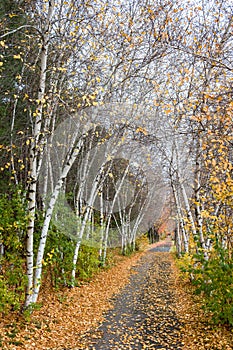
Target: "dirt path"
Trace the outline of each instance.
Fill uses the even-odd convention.
[[[182,345],[180,341],[180,330],[182,325],[179,321],[175,311],[174,283],[171,266],[171,258],[168,252],[170,248],[170,242],[149,250],[140,260],[139,264],[135,268],[129,282],[119,295],[114,299],[114,308],[106,313],[105,320],[99,327],[84,335],[77,349],[98,349],[103,350],[116,349],[162,349],[177,350],[182,349]]]

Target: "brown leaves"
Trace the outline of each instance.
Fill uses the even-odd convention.
[[[90,341],[93,345],[99,338],[103,337],[103,331],[97,327],[104,318],[104,314],[113,307],[109,300],[118,299],[117,295],[127,283],[129,277],[132,273],[131,268],[136,265],[141,255],[145,259],[145,253],[140,253],[129,258],[117,256],[117,265],[108,270],[103,271],[91,281],[73,289],[56,292],[46,287],[42,290],[40,301],[43,305],[41,309],[33,313],[31,322],[26,322],[16,314],[12,314],[7,318],[0,320],[0,347],[4,350],[16,349],[23,350],[31,350],[36,349],[41,350],[81,349],[85,349],[85,333],[90,335]],[[127,349],[126,344],[140,344],[142,349],[154,349],[152,343],[156,341],[165,349],[172,349],[169,342],[175,337],[184,350],[229,350],[233,349],[232,338],[232,333],[228,328],[212,326],[201,308],[201,298],[193,295],[192,288],[188,282],[180,278],[178,270],[171,255],[167,254],[164,261],[164,253],[158,253],[157,262],[153,268],[148,269],[144,277],[148,284],[142,285],[143,294],[133,292],[130,302],[132,304],[139,300],[140,309],[135,309],[135,314],[129,313],[125,306],[122,312],[123,321],[135,322],[125,330],[123,322],[117,330],[118,336],[122,336],[123,345],[122,349]],[[113,309],[110,320],[109,332],[113,331],[111,321],[120,314]],[[138,272],[134,275],[137,280],[140,276]]]
[[[12,314],[8,319],[1,319],[0,326],[0,347],[5,350],[16,349],[37,349],[39,350],[75,347],[84,332],[96,326],[103,318],[103,312],[111,307],[109,299],[121,289],[127,283],[131,267],[135,265],[138,259],[143,253],[139,253],[130,258],[119,256],[114,257],[116,265],[109,270],[101,271],[91,282],[72,289],[67,289],[57,292],[51,290],[49,286],[45,286],[42,291],[39,302],[43,305],[41,309],[32,314],[31,322],[27,323],[21,318],[16,320],[17,315]]]
[[[114,309],[109,311],[106,315],[106,320],[98,328],[92,332],[88,332],[82,340],[82,344],[78,344],[77,349],[81,348],[86,349],[146,349],[153,348],[174,349],[178,350],[182,348],[180,340],[180,323],[175,313],[175,300],[172,291],[174,280],[172,274],[170,257],[169,253],[148,252],[142,258],[135,269],[137,273],[131,276],[130,282],[116,298],[114,305]],[[96,340],[94,336],[99,331],[101,336]]]

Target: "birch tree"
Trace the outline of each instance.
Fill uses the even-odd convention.
[[[30,148],[29,157],[30,161],[29,165],[28,194],[29,192],[28,201],[29,221],[27,233],[27,272],[28,282],[25,307],[28,307],[31,302],[33,283],[33,269],[34,265],[33,258],[33,248],[34,250],[33,240],[35,220],[36,201],[37,185],[38,175],[39,171],[38,166],[40,154],[40,140],[42,125],[43,111],[45,100],[46,80],[48,56],[49,45],[51,34],[51,25],[54,9],[54,2],[52,1],[48,3],[47,14],[44,25],[42,37],[40,59],[40,72],[38,94],[38,107],[34,113],[33,130],[32,138],[30,140]]]
[[[4,135],[4,154],[2,166],[16,184],[22,182],[27,191],[29,219],[27,233],[27,268],[28,282],[26,307],[37,300],[42,277],[43,258],[52,217],[60,193],[72,192],[72,209],[81,226],[75,231],[80,243],[85,236],[90,237],[95,224],[95,206],[100,210],[101,240],[100,253],[106,255],[106,247],[114,221],[124,244],[135,242],[136,232],[147,219],[145,211],[149,204],[144,199],[146,191],[133,164],[139,161],[143,164],[143,171],[156,181],[159,176],[150,173],[151,168],[160,162],[163,166],[161,175],[165,180],[158,183],[171,183],[184,250],[188,253],[190,240],[195,237],[199,250],[210,251],[214,234],[220,238],[223,246],[231,246],[232,226],[230,220],[231,213],[232,143],[232,5],[223,1],[213,0],[207,4],[160,1],[109,2],[71,1],[38,1],[30,2],[20,21],[15,6],[0,23],[0,67],[4,80],[1,102],[8,117],[10,136]],[[129,146],[128,151],[122,152],[122,159],[129,159],[132,174],[127,187],[110,181],[102,182],[107,173],[108,158],[113,152],[99,151],[98,142],[109,139],[96,128],[97,124],[114,134]],[[33,238],[35,232],[36,214],[40,208],[44,219],[36,260]],[[90,180],[94,149],[103,155],[98,169],[102,171]],[[67,128],[67,136],[57,137],[57,131],[64,121],[76,122],[77,130]],[[113,185],[115,196],[105,209],[104,191],[106,183]],[[134,197],[130,191],[133,179],[142,187]],[[116,101],[125,102],[125,107],[118,110],[113,105]],[[5,81],[9,71],[14,72],[12,81]],[[91,141],[91,130],[100,133]],[[148,197],[157,190],[150,185]],[[74,261],[76,265],[79,249],[78,242]],[[81,112],[91,106],[95,106],[85,115]],[[117,135],[119,124],[125,132]],[[144,107],[135,109],[134,101]],[[120,209],[119,214],[114,210],[117,202]],[[97,108],[106,102],[110,103],[104,108]],[[56,163],[55,159],[62,159],[61,164]],[[145,151],[138,151],[143,144]],[[72,182],[74,173],[77,178]],[[124,189],[126,198],[121,194]],[[88,224],[92,221],[93,228]]]

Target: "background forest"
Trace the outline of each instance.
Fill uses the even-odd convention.
[[[233,227],[233,60],[233,6],[231,1],[221,0],[196,1],[142,0],[122,1],[4,0],[0,5],[0,193],[0,312],[6,313],[12,310],[31,309],[36,304],[41,284],[50,282],[54,287],[75,286],[80,279],[86,279],[102,266],[106,266],[112,250],[119,246],[125,255],[137,248],[144,234],[152,229],[161,232],[174,232],[176,252],[182,266],[206,301],[206,307],[211,311],[216,322],[233,324],[233,265],[232,261]]]

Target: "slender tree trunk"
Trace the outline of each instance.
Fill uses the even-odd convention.
[[[110,226],[111,220],[112,215],[116,201],[122,189],[122,187],[124,183],[124,181],[128,173],[129,169],[129,163],[125,170],[121,179],[120,183],[117,184],[117,189],[115,183],[115,189],[116,191],[114,197],[112,201],[111,206],[108,211],[106,227],[104,236],[103,247],[103,263],[104,265],[106,260],[107,254],[107,245],[109,233]]]
[[[179,258],[181,254],[181,244],[180,229],[179,221],[178,219],[177,225],[175,231],[175,237],[176,251]]]
[[[80,247],[81,243],[84,233],[87,221],[89,217],[90,211],[96,198],[98,191],[102,184],[104,180],[104,176],[102,179],[101,176],[103,175],[104,167],[105,164],[103,164],[98,173],[94,181],[91,192],[89,197],[85,214],[83,218],[81,226],[80,231],[77,238],[78,238],[75,249],[73,259],[73,268],[71,273],[72,281],[72,286],[74,287],[75,280],[76,276],[76,268],[78,257]]]
[[[189,202],[187,195],[186,190],[183,183],[180,184],[183,199],[184,199],[185,208],[187,213],[187,216],[191,226],[192,233],[194,237],[197,237],[197,233],[195,224]]]
[[[36,198],[37,189],[38,171],[39,141],[41,131],[43,114],[43,107],[45,95],[46,84],[46,80],[47,64],[49,43],[51,19],[52,19],[54,7],[54,2],[53,0],[49,2],[48,7],[47,21],[46,21],[42,45],[40,63],[40,74],[38,94],[38,107],[37,107],[34,125],[33,134],[30,145],[29,164],[29,176],[28,197],[28,201],[29,221],[27,231],[26,249],[27,253],[26,257],[27,273],[28,282],[27,286],[25,304],[26,309],[30,305],[33,299],[33,271],[34,273],[33,264],[34,232],[35,220]]]
[[[200,196],[201,182],[201,172],[200,161],[200,157],[199,153],[201,149],[201,141],[199,140],[197,154],[196,158],[196,162],[195,183],[195,201],[196,205],[195,205],[197,224],[197,231],[199,238],[200,243],[203,250],[204,258],[206,260],[208,260],[207,246],[204,238],[203,229],[202,207]]]
[[[171,184],[173,192],[175,203],[177,212],[178,222],[178,226],[177,224],[178,229],[181,228],[182,235],[184,246],[184,252],[187,253],[189,252],[189,239],[187,234],[185,228],[181,211],[181,204],[179,199],[179,195],[176,187],[174,183],[173,179],[171,179]],[[178,234],[177,239],[178,237],[179,241],[181,237],[178,231],[179,236]],[[176,243],[180,246],[181,244],[181,242],[180,241]]]
[[[78,154],[83,143],[83,139],[80,139],[77,146],[73,151],[64,167],[60,177],[55,187],[52,195],[46,212],[40,240],[37,257],[35,273],[34,281],[34,285],[32,299],[32,303],[36,303],[38,296],[40,285],[42,270],[42,263],[44,255],[45,248],[49,227],[53,212],[56,202],[68,173],[77,157]]]
[[[101,186],[100,193],[100,244],[99,255],[100,261],[103,261],[102,253],[103,253],[104,235],[104,219],[103,202],[103,189]]]

